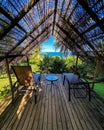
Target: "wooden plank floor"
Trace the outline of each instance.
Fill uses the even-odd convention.
[[[52,87],[52,89],[50,85],[46,86],[49,82],[45,80],[42,81],[42,89],[39,95],[38,96],[38,101],[36,105],[35,105],[34,101],[34,97],[32,94],[28,95],[20,96],[20,98],[16,100],[15,104],[14,105],[10,104],[9,105],[5,111],[1,114],[0,119],[0,130],[104,130],[104,101],[99,98],[96,94],[92,93],[93,94],[91,102],[88,101],[88,98],[83,99],[81,98],[75,98],[71,92],[72,96],[70,103],[68,100],[68,88],[67,83],[64,87],[62,84],[62,75],[57,75],[59,78],[59,80],[55,82],[58,85]],[[43,75],[44,80],[45,79],[45,75]]]

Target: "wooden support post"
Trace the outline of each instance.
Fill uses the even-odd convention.
[[[29,59],[28,55],[26,55],[27,60],[27,64],[29,67]]]
[[[9,82],[11,89],[12,92],[12,79],[10,74],[9,65],[8,59],[6,57],[6,65],[7,73],[9,80]],[[12,102],[13,100],[13,92],[12,94]]]
[[[98,73],[99,66],[100,60],[100,58],[98,56],[96,63],[94,75],[92,83],[92,89],[94,89],[94,82],[96,81],[96,77]]]
[[[78,61],[79,56],[77,54],[76,61],[76,67],[77,69]]]

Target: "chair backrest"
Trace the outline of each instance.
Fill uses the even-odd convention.
[[[12,68],[18,81],[20,85],[29,86],[34,84],[34,79],[33,78],[31,66],[12,66]]]

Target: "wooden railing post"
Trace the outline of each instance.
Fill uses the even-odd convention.
[[[78,61],[79,55],[77,55],[76,60],[76,67],[77,69]]]
[[[99,56],[96,61],[95,72],[94,70],[94,75],[92,83],[92,90],[94,87],[94,82],[96,81],[96,77],[98,73],[99,66],[100,60]]]
[[[10,74],[9,63],[7,57],[6,59],[6,65],[7,73],[9,80],[9,82],[11,89],[12,92],[12,79]],[[12,102],[13,100],[13,92],[12,94]]]
[[[27,64],[29,67],[30,63],[29,65],[29,58],[27,54],[26,56],[27,60]]]

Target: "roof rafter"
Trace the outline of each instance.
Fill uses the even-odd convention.
[[[54,29],[56,20],[56,16],[57,8],[58,0],[55,0],[54,13],[53,26],[52,35],[54,33]]]
[[[77,2],[72,11],[68,17],[67,19],[70,19],[73,13],[78,5],[78,2]]]
[[[38,42],[37,44],[32,43],[35,41],[33,41],[27,46],[25,47],[27,48],[23,48],[24,51],[20,51],[21,53],[24,53],[25,50],[27,51],[25,53],[28,55],[28,53],[29,53],[35,48],[38,46],[39,46],[40,42],[41,43],[49,37],[49,33],[47,33],[47,35],[39,41]],[[32,46],[27,50],[26,49],[32,44]],[[15,59],[13,57],[10,62],[11,62]],[[43,33],[45,33],[46,30],[45,29]],[[37,38],[39,37],[38,35]],[[47,27],[47,29],[48,29],[48,28]],[[23,54],[23,55],[24,55],[25,54]]]
[[[61,39],[62,42],[64,42],[64,45],[67,45],[67,41],[69,43],[68,39],[66,40],[61,33],[59,33],[56,29],[56,32],[59,36],[58,40],[59,39]],[[67,47],[73,52],[73,47],[70,43],[70,46]],[[73,53],[77,55],[78,51],[77,52],[76,48],[74,48],[75,52]]]
[[[8,55],[9,54],[18,46],[31,34],[42,24],[45,22],[44,19],[44,18],[39,22],[40,23],[36,26],[29,32],[16,44],[7,54]],[[52,11],[46,16],[46,20],[47,19],[52,15],[54,11]]]
[[[31,41],[27,46],[22,49],[19,53],[22,53],[24,49],[25,49],[32,43],[45,32],[48,31],[46,30],[50,28],[51,25],[52,27],[52,23],[51,23],[46,27],[33,39]]]
[[[65,14],[63,17],[65,18],[68,10],[72,1],[73,0],[70,0],[67,7]]]
[[[77,0],[79,3],[86,11],[92,18],[100,28],[104,33],[104,25],[103,25],[101,20],[99,20],[98,16],[94,13],[88,5],[86,1],[85,3],[85,0],[81,1],[82,0]]]
[[[63,37],[61,33],[59,33],[56,29],[55,32],[59,37],[58,38],[59,42],[61,40],[62,43],[66,46],[67,46],[68,49],[72,51],[72,48],[71,50],[72,46],[73,45],[68,46],[68,44],[67,40]],[[56,37],[57,37],[57,36],[56,35]]]
[[[66,43],[65,45],[66,41],[67,43],[66,39],[63,38],[61,34],[60,35],[56,29],[56,33],[61,37],[56,39],[58,39],[58,40],[62,42],[66,47]],[[71,47],[73,46],[70,46],[69,49],[76,55],[83,57],[84,60],[85,58],[85,56],[82,56],[81,53],[83,53],[83,52],[82,50],[80,54],[79,52],[80,51],[75,50],[74,53]],[[88,59],[93,60],[91,58]],[[56,37],[57,37],[57,36],[56,35]],[[88,55],[88,57],[89,57],[89,56]],[[64,43],[63,43],[63,42],[64,42]]]
[[[31,8],[35,5],[36,5],[39,0],[33,1],[35,0],[31,0],[28,4],[28,5],[25,6],[15,18],[15,19],[12,20],[10,24],[11,25],[8,25],[5,29],[0,32],[0,40],[14,27],[26,14],[27,13],[28,13]]]
[[[95,53],[99,56],[98,52],[97,51],[91,43],[86,39],[84,37],[78,30],[79,29],[75,28],[75,26],[67,20],[66,22],[66,20],[62,18],[73,30],[77,33],[79,37],[85,41],[91,48],[93,50],[94,50]]]
[[[97,24],[96,26],[96,22],[95,24],[86,29],[82,34],[83,35],[88,32],[95,28],[96,28]]]
[[[13,19],[0,5],[0,11],[3,15],[4,13],[4,17],[5,15],[11,22]],[[18,28],[19,28],[26,33],[26,31],[22,26],[17,23]]]
[[[49,36],[48,32],[47,34],[43,39],[42,37],[40,41],[37,42],[39,43],[34,45],[26,52],[27,54],[37,46],[45,40],[47,40],[45,39],[49,37]],[[44,32],[43,31],[43,33],[44,33]]]
[[[0,56],[0,59],[9,58],[15,58],[19,56],[21,57],[22,56],[26,56],[23,54],[19,54],[15,55],[11,55],[5,56]]]
[[[60,24],[56,24],[58,28],[60,28],[60,30],[64,32],[68,37],[69,39],[70,37],[70,39],[74,44],[75,42],[75,44],[80,50],[84,51],[81,47],[75,40],[76,39],[74,39],[70,36],[68,32],[61,27],[58,25]],[[87,56],[86,52],[85,55]]]

